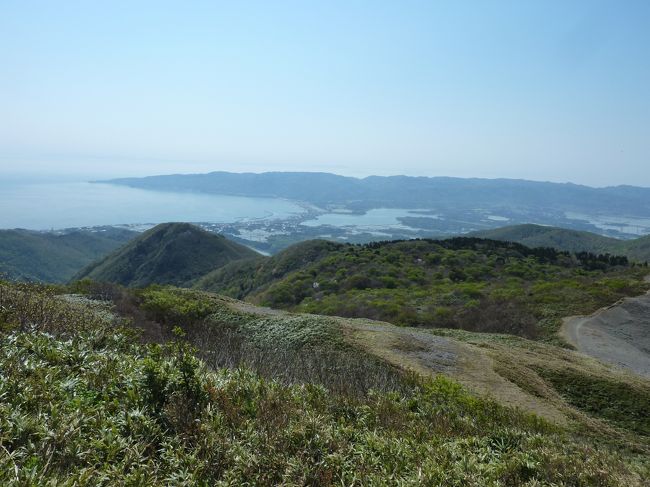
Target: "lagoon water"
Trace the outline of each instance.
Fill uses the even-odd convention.
[[[615,215],[587,215],[582,213],[570,212],[565,212],[565,216],[570,219],[586,221],[594,225],[601,230],[613,230],[627,234],[630,236],[641,236],[650,234],[650,218],[632,217],[627,217]]]
[[[304,213],[304,209],[292,202],[280,199],[257,198],[144,190],[115,185],[78,182],[74,183],[49,183],[45,184],[7,183],[0,184],[0,228],[19,228],[43,230],[90,226],[155,223],[174,221],[227,223],[258,219],[281,219]]]
[[[401,229],[408,228],[399,221],[398,218],[409,216],[420,216],[417,212],[418,210],[382,208],[368,210],[365,214],[355,214],[342,212],[334,213],[327,213],[319,215],[315,218],[301,223],[307,226],[314,226],[327,225],[339,227],[356,227],[361,229],[386,228]]]

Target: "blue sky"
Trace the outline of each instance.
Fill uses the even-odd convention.
[[[504,177],[576,182],[598,186],[623,183],[650,186],[650,1],[448,1],[208,2],[184,1],[39,2],[3,0],[0,4],[0,172],[4,174],[75,175],[86,177],[210,171],[319,170],[351,175],[392,174]]]

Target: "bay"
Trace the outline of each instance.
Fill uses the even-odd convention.
[[[219,223],[232,223],[241,221],[285,219],[304,213],[304,209],[295,203],[283,199],[257,198],[191,193],[152,191],[107,184],[80,182],[46,183],[10,183],[5,181],[0,187],[0,228],[21,228],[35,230],[45,230],[104,225],[152,224],[175,221]]]

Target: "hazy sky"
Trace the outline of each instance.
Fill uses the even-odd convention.
[[[510,177],[604,185],[625,183],[650,187],[650,0],[471,1],[229,1],[58,1],[0,0],[0,172],[5,178],[12,174],[110,176],[209,171],[321,170],[350,175],[391,174]]]

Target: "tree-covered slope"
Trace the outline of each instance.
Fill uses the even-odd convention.
[[[129,230],[110,227],[102,227],[90,230],[78,230],[61,233],[28,231],[29,230],[0,230],[0,273],[9,279],[58,283],[67,282],[73,275],[92,262],[105,256],[139,234]]]
[[[207,274],[196,282],[193,287],[203,290],[218,292],[237,298],[241,298],[253,292],[259,292],[268,285],[292,272],[314,263],[327,256],[332,252],[342,249],[346,245],[323,240],[309,240],[304,242],[297,243],[273,256],[231,263]]]
[[[471,236],[497,240],[517,242],[530,247],[552,247],[573,252],[585,251],[595,253],[605,253],[625,255],[634,260],[644,262],[650,259],[650,236],[629,240],[623,240],[607,237],[589,232],[555,227],[530,224],[501,227],[496,229],[473,232]]]
[[[472,236],[497,240],[516,242],[531,247],[553,247],[559,250],[564,250],[574,252],[584,251],[598,253],[611,252],[619,247],[621,240],[603,236],[589,232],[532,224],[525,224],[502,227],[495,229],[474,232],[470,234]]]
[[[300,258],[304,244],[292,247],[278,255],[239,267],[227,266],[198,282],[197,287],[246,299],[261,305],[313,313],[376,319],[404,325],[460,328],[481,331],[512,333],[530,337],[553,337],[562,316],[592,311],[615,301],[628,293],[642,292],[645,288],[642,278],[648,268],[629,265],[626,258],[584,253],[572,254],[549,248],[533,249],[520,244],[475,238],[455,238],[444,240],[416,240],[374,243],[365,245],[320,244],[321,251],[309,259]]]
[[[91,264],[74,276],[75,280],[88,278],[93,280],[111,282],[133,287],[145,286],[154,283],[188,286],[195,280],[207,273],[232,261],[258,257],[258,253],[244,246],[231,241],[222,236],[211,233],[186,223],[169,223],[156,226],[96,263]]]

